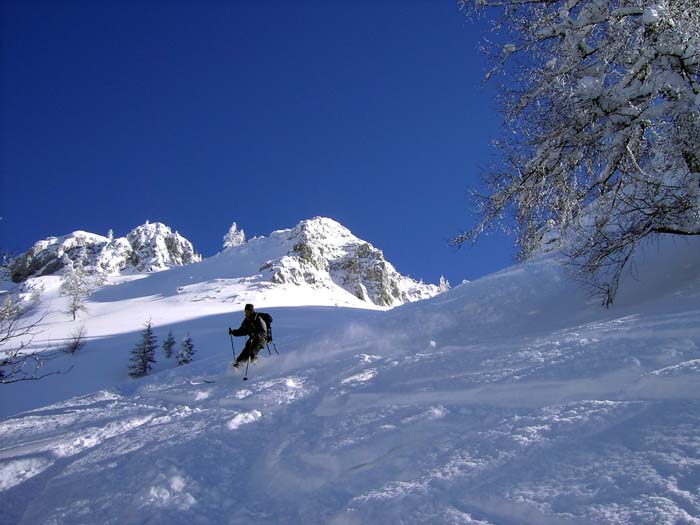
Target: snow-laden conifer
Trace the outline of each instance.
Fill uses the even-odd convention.
[[[449,281],[443,276],[445,275],[441,275],[439,282],[439,289],[440,293],[443,293],[447,291],[451,288]]]
[[[223,238],[223,248],[225,249],[242,245],[246,242],[245,230],[239,229],[236,222],[234,222],[227,233]]]

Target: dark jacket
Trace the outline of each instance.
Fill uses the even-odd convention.
[[[258,340],[261,344],[265,342],[267,333],[267,327],[265,322],[256,312],[252,319],[245,318],[238,329],[232,331],[232,335],[237,337],[242,336],[248,336],[254,340]]]

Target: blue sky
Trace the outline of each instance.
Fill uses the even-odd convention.
[[[301,220],[321,215],[332,217],[382,250],[400,272],[435,283],[442,273],[454,284],[503,268],[512,262],[512,240],[498,235],[482,239],[476,248],[451,249],[447,241],[474,221],[465,195],[495,154],[489,143],[500,127],[492,88],[481,86],[486,65],[477,48],[486,28],[467,21],[454,2],[429,0],[285,1],[98,1],[45,2],[2,1],[0,96],[0,250],[19,253],[40,239],[81,229],[105,235],[111,228],[118,237],[147,220],[164,222],[188,238],[205,257],[220,251],[223,236],[234,220],[250,237],[293,226]]]

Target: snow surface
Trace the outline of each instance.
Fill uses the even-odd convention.
[[[0,484],[4,522],[25,524],[248,523],[431,523],[485,525],[542,524],[700,524],[700,242],[667,239],[636,257],[634,274],[623,281],[615,307],[605,310],[570,278],[554,254],[507,269],[432,298],[382,312],[346,302],[347,295],[314,297],[299,287],[284,294],[256,288],[255,280],[226,274],[226,252],[209,263],[111,283],[89,301],[88,345],[75,356],[67,356],[51,366],[75,365],[70,374],[2,387],[0,405]],[[233,357],[226,327],[239,324],[246,300],[273,314],[278,356],[264,352],[245,380],[228,366]],[[127,358],[149,316],[162,341],[170,328],[180,339],[190,332],[197,352],[193,364],[177,368],[159,353],[156,373],[142,380],[127,379]],[[41,337],[61,338],[77,326],[66,319],[52,278],[42,278],[52,310]]]

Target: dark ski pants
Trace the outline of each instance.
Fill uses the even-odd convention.
[[[258,339],[254,339],[250,338],[247,341],[243,350],[236,360],[236,363],[246,362],[249,358],[254,359],[257,355],[260,350],[264,346],[264,342],[263,342]]]

